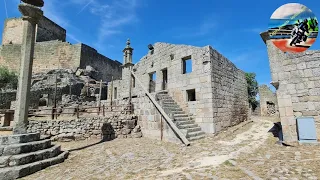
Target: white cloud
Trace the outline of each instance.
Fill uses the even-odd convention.
[[[295,15],[295,14],[303,12],[303,8],[307,8],[305,6],[297,3],[288,3],[290,4],[286,4],[280,7],[272,14],[271,19],[281,19],[286,18],[286,17]]]

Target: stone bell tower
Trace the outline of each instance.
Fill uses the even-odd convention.
[[[135,65],[132,63],[132,59],[133,51],[134,50],[130,45],[130,39],[128,39],[126,43],[127,44],[123,51],[123,59],[124,63],[122,66],[123,70],[122,71],[122,79],[124,82],[125,87],[124,88],[124,97],[128,97],[129,99],[129,104],[131,104],[131,100],[132,82],[132,74],[131,76],[132,67]]]

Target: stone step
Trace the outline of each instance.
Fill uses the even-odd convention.
[[[162,107],[165,108],[181,108],[176,104],[169,104],[171,105],[167,104],[163,104]]]
[[[174,114],[185,114],[185,112],[183,111],[172,110],[171,112]]]
[[[50,148],[37,151],[33,152],[16,155],[10,156],[0,156],[0,168],[12,166],[17,166],[26,164],[34,162],[39,161],[57,156],[61,151],[61,149],[60,145],[55,145]]]
[[[70,152],[66,151],[55,157],[43,160],[19,166],[12,167],[0,168],[0,177],[1,177],[6,180],[11,180],[27,176],[41,170],[53,165],[63,162],[68,156],[69,153]]]
[[[162,99],[161,101],[164,103],[170,103],[168,104],[172,103],[176,103],[174,100],[170,99]]]
[[[165,95],[158,95],[158,97],[157,95],[158,99],[163,100],[173,100],[172,97],[171,97],[167,95],[163,96]]]
[[[178,121],[182,121],[193,120],[192,118],[187,116],[188,117],[180,117],[174,116],[174,120]]]
[[[181,129],[195,128],[199,126],[196,124],[181,124],[183,125],[179,125],[178,128]]]
[[[201,127],[194,127],[190,128],[186,128],[186,129],[188,132],[189,133],[200,131],[201,131]]]
[[[186,114],[174,114],[174,117],[178,117],[176,118],[181,117],[190,117]]]
[[[193,124],[196,122],[193,120],[188,120],[186,121],[175,121],[176,125],[181,126],[179,125]]]
[[[157,95],[169,94],[168,93],[167,91],[161,91],[156,93],[158,94]]]
[[[192,137],[199,136],[205,134],[203,131],[194,131],[196,132],[191,132],[187,134],[187,137]]]
[[[25,143],[34,141],[38,141],[40,138],[40,133],[31,133],[27,134],[22,134],[12,135],[0,136],[0,145],[7,145],[14,144]]]
[[[46,139],[44,140],[37,141],[31,142],[18,144],[14,144],[3,146],[0,147],[0,156],[15,155],[21,154],[24,153],[34,152],[36,151],[45,149],[51,146],[51,141],[50,139]]]
[[[205,134],[202,134],[202,135],[186,138],[190,141],[194,141],[205,138]]]

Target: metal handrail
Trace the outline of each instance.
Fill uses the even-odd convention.
[[[185,145],[190,145],[190,143],[184,135],[177,127],[172,120],[165,112],[162,107],[158,104],[152,95],[146,90],[141,82],[136,76],[133,72],[132,70],[131,72],[132,76],[134,76],[134,77],[145,93],[149,98],[150,100],[164,118],[169,125],[172,129],[178,136]]]

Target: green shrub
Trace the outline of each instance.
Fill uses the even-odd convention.
[[[11,71],[7,68],[2,66],[0,66],[0,89],[17,89],[18,82],[18,78],[17,74],[13,71]]]

